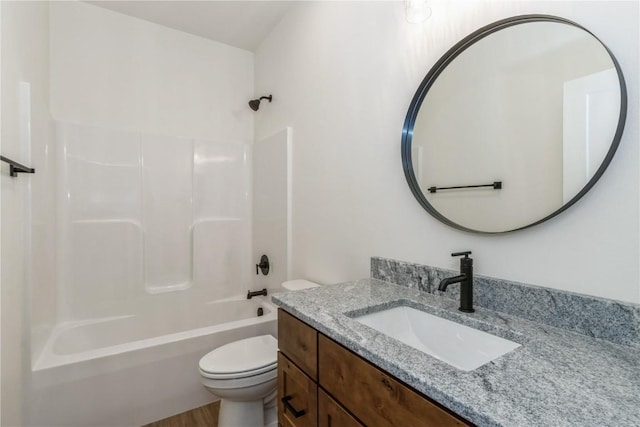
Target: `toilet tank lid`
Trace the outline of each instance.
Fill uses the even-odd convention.
[[[293,291],[311,288],[317,287],[321,286],[317,283],[306,280],[300,279],[294,280],[286,281],[282,283],[282,287],[287,290]]]

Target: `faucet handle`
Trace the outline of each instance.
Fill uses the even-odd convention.
[[[452,257],[461,256],[465,256],[463,257],[468,258],[469,255],[473,253],[470,251],[463,251],[465,252],[460,252],[452,253],[451,255]]]

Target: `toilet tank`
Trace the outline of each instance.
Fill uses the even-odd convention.
[[[282,282],[282,288],[288,291],[295,291],[299,290],[312,288],[321,286],[317,283],[306,280],[300,279],[293,280]]]

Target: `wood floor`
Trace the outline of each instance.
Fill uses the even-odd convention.
[[[217,427],[217,422],[220,405],[220,401],[218,401],[211,404],[194,409],[174,416],[148,424],[142,427]]]

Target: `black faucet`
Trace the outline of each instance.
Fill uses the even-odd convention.
[[[267,289],[265,288],[259,291],[248,291],[247,295],[247,299],[250,299],[255,296],[267,296]]]
[[[473,259],[468,256],[473,252],[469,251],[464,252],[452,253],[451,256],[465,256],[460,259],[460,275],[443,279],[438,286],[438,291],[446,291],[448,285],[455,283],[460,283],[460,305],[459,310],[463,312],[471,313],[475,311],[473,308]]]
[[[260,262],[259,264],[256,264],[256,275],[258,275],[260,270],[261,271],[263,275],[268,275],[270,267],[268,256],[263,254],[261,257]]]

